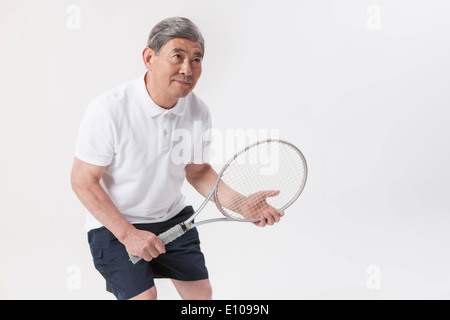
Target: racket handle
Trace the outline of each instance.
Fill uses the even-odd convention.
[[[157,237],[163,242],[164,246],[173,241],[182,235],[188,230],[184,223],[181,223],[164,232]]]
[[[130,261],[134,264],[135,264],[141,260],[142,258],[139,257],[134,255],[129,254]]]
[[[189,230],[185,225],[184,223],[181,223],[160,234],[158,237],[163,243],[165,245],[173,241],[182,235]],[[130,260],[133,264],[135,264],[141,260],[143,258],[129,254]]]

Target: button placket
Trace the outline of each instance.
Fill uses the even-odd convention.
[[[161,119],[162,124],[161,128],[162,132],[161,142],[162,147],[162,151],[168,151],[170,148],[170,143],[169,124],[169,118],[170,114],[169,112],[165,112],[162,117],[162,121]]]

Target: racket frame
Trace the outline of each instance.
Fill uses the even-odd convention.
[[[302,152],[295,146],[287,141],[276,139],[265,139],[249,145],[235,154],[222,168],[210,193],[200,207],[196,210],[194,214],[184,222],[185,226],[188,230],[197,226],[208,223],[213,222],[238,221],[239,222],[256,222],[261,220],[259,219],[235,219],[227,214],[217,202],[217,187],[224,173],[231,163],[239,156],[248,150],[261,144],[273,142],[285,144],[292,148],[299,154],[304,166],[304,173],[301,187],[291,200],[291,201],[277,211],[277,213],[281,212],[288,208],[296,201],[303,191],[304,187],[305,187],[308,173],[307,164],[306,160]],[[201,221],[196,223],[192,222],[195,218],[209,202],[214,195],[216,207],[226,217]]]

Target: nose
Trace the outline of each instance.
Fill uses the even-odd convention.
[[[186,59],[181,66],[180,73],[184,75],[185,76],[191,76],[192,74],[192,67],[190,61],[187,59]]]

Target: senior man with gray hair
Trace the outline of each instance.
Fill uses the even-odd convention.
[[[202,195],[207,196],[218,175],[209,164],[211,139],[207,138],[211,127],[211,119],[208,107],[193,92],[202,71],[202,62],[205,50],[204,40],[197,26],[185,18],[176,17],[163,20],[152,29],[147,46],[143,52],[143,59],[147,72],[136,80],[125,83],[98,97],[89,104],[80,126],[71,176],[72,188],[86,209],[86,226],[89,244],[95,267],[106,280],[106,289],[120,299],[157,299],[157,293],[154,278],[170,278],[183,299],[212,299],[212,292],[197,230],[193,230],[165,246],[156,235],[185,220],[193,214],[193,208],[185,203],[181,188],[185,179]],[[174,133],[181,132],[190,134],[188,146],[173,152],[175,146],[186,141],[179,141]],[[280,220],[280,215],[276,213],[260,219],[258,226],[270,225]],[[129,259],[129,254],[142,257],[141,261],[134,265]],[[180,150],[189,154],[179,155]]]

